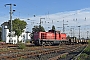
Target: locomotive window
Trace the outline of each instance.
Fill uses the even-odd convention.
[[[41,33],[41,39],[45,39],[46,38],[46,34],[45,33]]]

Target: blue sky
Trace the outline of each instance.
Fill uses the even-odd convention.
[[[72,11],[76,10],[90,7],[90,2],[89,4],[90,0],[0,0],[0,9],[2,13],[7,14],[8,14],[9,10],[9,7],[6,7],[5,9],[4,5],[8,3],[16,4],[18,6],[12,8],[16,10],[16,13],[15,11],[14,15],[19,16],[33,16],[34,14],[37,15],[43,15],[48,13],[49,11],[49,14],[52,14],[60,12],[68,11]]]
[[[6,6],[3,5],[11,3],[14,4],[16,4],[15,8],[14,6],[11,8],[16,10],[13,14],[13,19],[17,18],[24,19],[28,24],[27,28],[28,28],[29,31],[31,31],[31,30],[34,25],[38,25],[39,24],[36,24],[40,22],[40,18],[43,17],[46,19],[42,21],[44,22],[47,21],[46,23],[42,23],[42,24],[46,30],[49,30],[50,29],[52,25],[55,25],[56,27],[62,27],[63,20],[68,21],[66,20],[70,21],[67,23],[66,21],[65,24],[66,22],[69,26],[76,26],[80,25],[82,28],[81,27],[82,32],[82,36],[85,35],[87,30],[89,30],[90,32],[90,22],[89,24],[90,20],[90,0],[0,0],[0,24],[2,24],[4,22],[9,20],[9,6],[4,7]],[[71,33],[70,30],[71,27],[69,28],[68,29],[65,25],[66,31],[66,33],[70,34]],[[76,31],[75,32],[77,35],[78,37],[78,27],[74,27]],[[60,28],[57,28],[57,30],[61,30],[62,32],[62,28],[58,29]],[[27,21],[28,18],[32,19],[29,21]],[[53,23],[52,24],[52,19],[55,22]],[[36,15],[36,17],[33,17],[33,15]],[[74,20],[78,19],[77,20],[77,21]],[[59,23],[57,22],[58,20],[59,22]],[[86,17],[86,21],[85,19]],[[50,28],[48,28],[49,26]],[[33,20],[35,21],[32,21]]]

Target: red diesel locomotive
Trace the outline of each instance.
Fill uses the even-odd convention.
[[[60,33],[60,31],[49,30],[48,32],[38,32],[34,33],[34,37],[33,41],[34,39],[34,44],[37,45],[47,45],[60,44],[65,42],[69,42],[68,41],[66,38],[66,34],[64,33]]]

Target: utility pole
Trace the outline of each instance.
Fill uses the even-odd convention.
[[[10,29],[10,37],[12,37],[12,15],[15,10],[12,11],[12,5],[15,6],[16,6],[16,4],[5,4],[5,7],[8,5],[10,6],[10,26],[11,24]]]
[[[88,35],[89,31],[87,31],[87,38],[88,40]]]
[[[64,19],[63,21],[63,33],[64,31]]]
[[[71,35],[72,38],[72,29],[70,29]]]
[[[78,26],[79,28],[79,41],[80,39],[80,27],[82,26]]]
[[[41,19],[46,19],[44,18],[40,18],[40,22],[39,31],[41,31],[41,23],[42,23]]]
[[[41,19],[46,19],[44,18],[40,18],[40,26],[42,22],[41,23]]]
[[[73,37],[75,37],[74,28],[72,28],[73,30]]]
[[[69,24],[64,24],[64,19],[63,21],[63,34],[65,31],[65,26],[64,25],[68,25]]]
[[[71,28],[72,31],[71,32],[72,35],[70,36],[74,37],[74,28]]]
[[[11,25],[10,29],[12,32],[12,15],[15,10],[12,11],[12,4],[6,4],[5,3],[5,7],[8,5],[10,6],[10,21]],[[13,4],[13,6],[16,6],[16,4]]]
[[[56,27],[58,28],[63,28],[61,27]],[[61,31],[59,29],[57,30]]]

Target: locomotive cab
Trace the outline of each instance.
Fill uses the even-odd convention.
[[[47,32],[38,32],[34,33],[34,44],[37,45],[47,45],[60,44],[62,42],[67,41],[66,38],[66,34],[64,33],[60,33],[60,31],[50,30]]]

